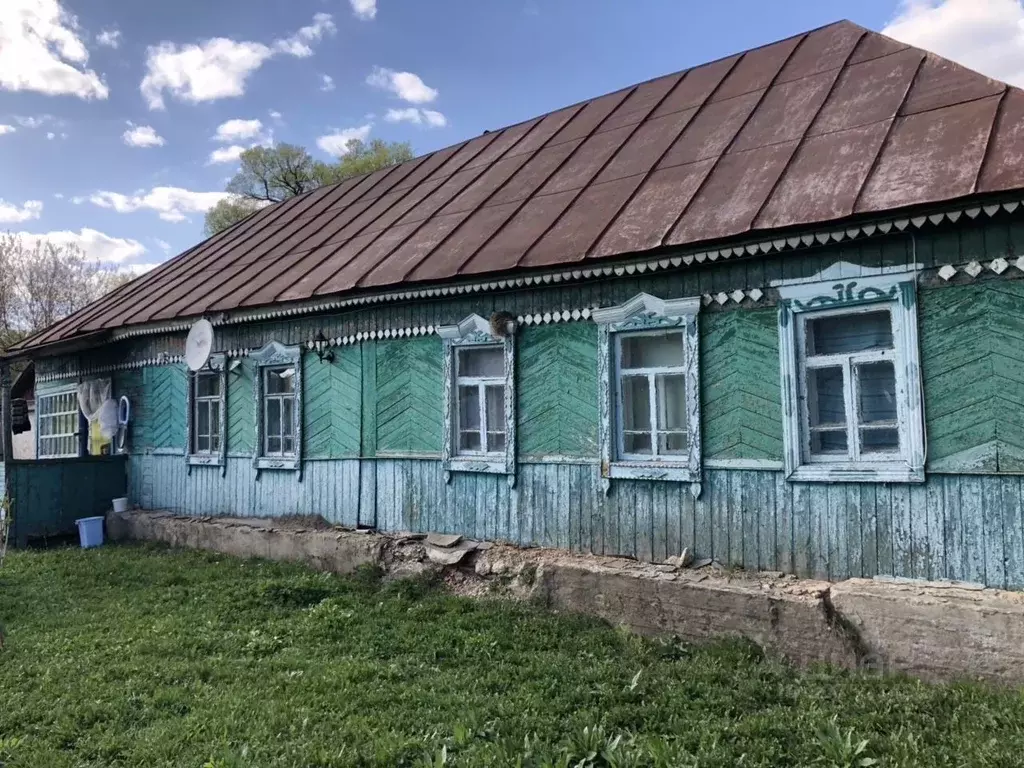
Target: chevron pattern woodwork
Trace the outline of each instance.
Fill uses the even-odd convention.
[[[376,395],[377,452],[440,452],[442,445],[443,419],[443,350],[441,340],[435,336],[382,342],[377,342],[376,363]]]
[[[781,460],[783,451],[777,313],[774,309],[705,313],[701,318],[701,351],[702,412],[705,459],[754,459]]]
[[[922,291],[919,312],[922,364],[925,386],[929,468],[950,471],[1021,472],[1024,468],[1024,282],[992,280],[974,284]]]
[[[143,369],[143,396],[136,413],[136,420],[142,424],[140,431],[145,437],[146,448],[171,448],[184,450],[186,443],[186,415],[187,373],[184,365],[166,365]]]
[[[568,323],[556,325],[523,329],[518,341],[517,359],[519,374],[519,450],[522,455],[594,456],[597,452],[598,403],[597,390],[597,327],[591,323]]]
[[[304,423],[305,455],[310,458],[338,458],[358,456],[360,447],[361,359],[359,347],[353,346],[334,349],[335,361],[322,363],[312,354],[304,355]]]
[[[253,384],[254,366],[247,360],[243,360],[242,365],[235,371],[228,373],[227,423],[228,442],[227,449],[231,455],[252,455],[254,451],[255,433],[255,412],[253,400]]]

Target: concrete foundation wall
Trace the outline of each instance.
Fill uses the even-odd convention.
[[[298,561],[321,570],[347,574],[362,565],[377,565],[395,577],[437,568],[446,570],[446,580],[468,594],[493,594],[497,585],[509,597],[539,600],[556,610],[588,613],[646,634],[672,634],[691,641],[739,635],[798,664],[820,662],[872,671],[905,672],[930,680],[981,678],[1012,685],[1024,685],[1024,594],[939,583],[853,579],[845,582],[803,581],[774,572],[736,576],[712,567],[695,569],[539,549],[467,544],[458,564],[443,566],[436,561],[450,558],[452,550],[440,552],[416,536],[363,533],[298,521],[188,517],[168,512],[137,512],[108,516],[108,534],[113,540],[141,539],[241,556]]]

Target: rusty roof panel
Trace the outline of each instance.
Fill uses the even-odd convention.
[[[698,233],[716,238],[726,237],[747,231],[794,153],[798,142],[791,141],[742,153],[725,155],[716,166],[682,218],[664,243],[672,245],[690,241]]]
[[[23,349],[93,331],[168,319],[367,289],[560,264],[578,264],[580,259],[619,258],[666,246],[696,247],[755,231],[796,230],[864,212],[873,214],[1024,186],[1024,94],[970,71],[845,21],[787,40],[641,84],[462,142],[406,163],[342,182],[267,208],[15,347]]]
[[[1016,88],[1010,88],[1003,99],[986,160],[977,185],[977,190],[987,192],[1021,188],[1024,187],[1024,92]]]
[[[972,71],[951,61],[929,54],[921,67],[901,110],[899,115],[909,115],[978,99],[1002,93],[1006,88],[1005,84],[979,75]]]
[[[628,252],[641,251],[660,246],[663,238],[674,224],[680,212],[685,210],[718,159],[714,158],[691,164],[675,166],[655,171],[649,177],[589,254],[595,257],[605,257]]]
[[[823,105],[840,70],[827,72],[772,87],[766,94],[755,112],[743,128],[730,148],[729,152],[738,152],[801,138]]]
[[[678,137],[696,112],[696,107],[646,121],[624,145],[593,182],[601,183],[650,171],[652,167]]]
[[[895,203],[911,197],[921,202],[928,202],[971,194],[980,168],[1000,97],[996,96],[941,109],[898,118],[874,172],[865,186],[857,212],[877,211],[892,208]]]
[[[814,135],[837,131],[890,119],[896,115],[921,63],[923,53],[913,48],[903,52],[846,68],[836,84],[831,95],[810,129],[809,134]]]
[[[763,93],[763,91],[749,93],[726,101],[721,101],[705,106],[689,123],[679,138],[661,161],[658,167],[668,167],[674,165],[687,164],[722,154],[739,131],[755,108]]]
[[[854,204],[891,125],[890,120],[807,138],[800,147],[766,206],[754,223],[755,229],[770,229],[787,225],[793,210],[800,210],[807,222],[821,222],[843,218],[853,213]]]
[[[591,181],[634,130],[632,125],[610,131],[603,131],[588,138],[578,149],[548,180],[537,193],[542,195],[582,188]]]
[[[650,118],[657,118],[679,111],[699,107],[719,85],[740,58],[738,55],[688,70],[684,75],[681,81],[652,114]]]
[[[858,42],[867,32],[853,25],[831,25],[809,33],[787,62],[776,79],[776,84],[786,83],[820,73],[841,68],[853,51]]]
[[[711,97],[712,102],[725,100],[755,91],[762,91],[769,86],[804,37],[797,36],[747,52],[737,64]]]
[[[582,260],[603,231],[643,180],[642,174],[587,187],[544,236],[527,253],[517,266],[526,267],[537,267]]]

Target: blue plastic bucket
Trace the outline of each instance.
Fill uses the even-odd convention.
[[[75,520],[79,530],[81,548],[89,548],[102,546],[104,538],[104,529],[103,531],[104,519],[103,515]]]

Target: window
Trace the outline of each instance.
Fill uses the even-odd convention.
[[[37,418],[38,432],[37,455],[40,459],[49,458],[71,458],[80,456],[82,429],[76,389],[37,397]]]
[[[784,397],[786,468],[791,479],[797,480],[911,482],[924,480],[923,421],[917,338],[915,275],[904,273],[850,279],[780,284],[780,332]],[[845,264],[840,273],[850,275],[855,268]]]
[[[223,466],[226,459],[226,392],[227,386],[224,354],[210,356],[209,368],[189,374],[187,425],[188,439],[187,463],[191,466]]]
[[[503,317],[498,324],[503,335],[495,335],[492,322],[473,314],[457,325],[439,327],[438,332],[445,344],[445,433],[442,458],[447,482],[451,480],[451,473],[460,471],[506,474],[511,486],[515,481],[515,464],[514,321]]]
[[[699,299],[662,300],[644,293],[620,306],[595,310],[592,317],[599,325],[599,349],[601,417],[600,442],[602,464],[601,471],[607,493],[612,478],[690,481],[692,493],[699,496],[701,471],[699,385],[698,377],[699,345],[697,318]]]
[[[256,367],[254,394],[256,409],[256,454],[253,462],[257,469],[286,469],[299,470],[301,466],[302,438],[302,376],[301,351],[299,347],[285,347],[275,341],[249,356]]]
[[[294,416],[295,412],[295,391],[294,386],[295,368],[274,367],[263,369],[264,385],[263,409],[264,431],[263,456],[272,457],[294,457],[295,451]]]

